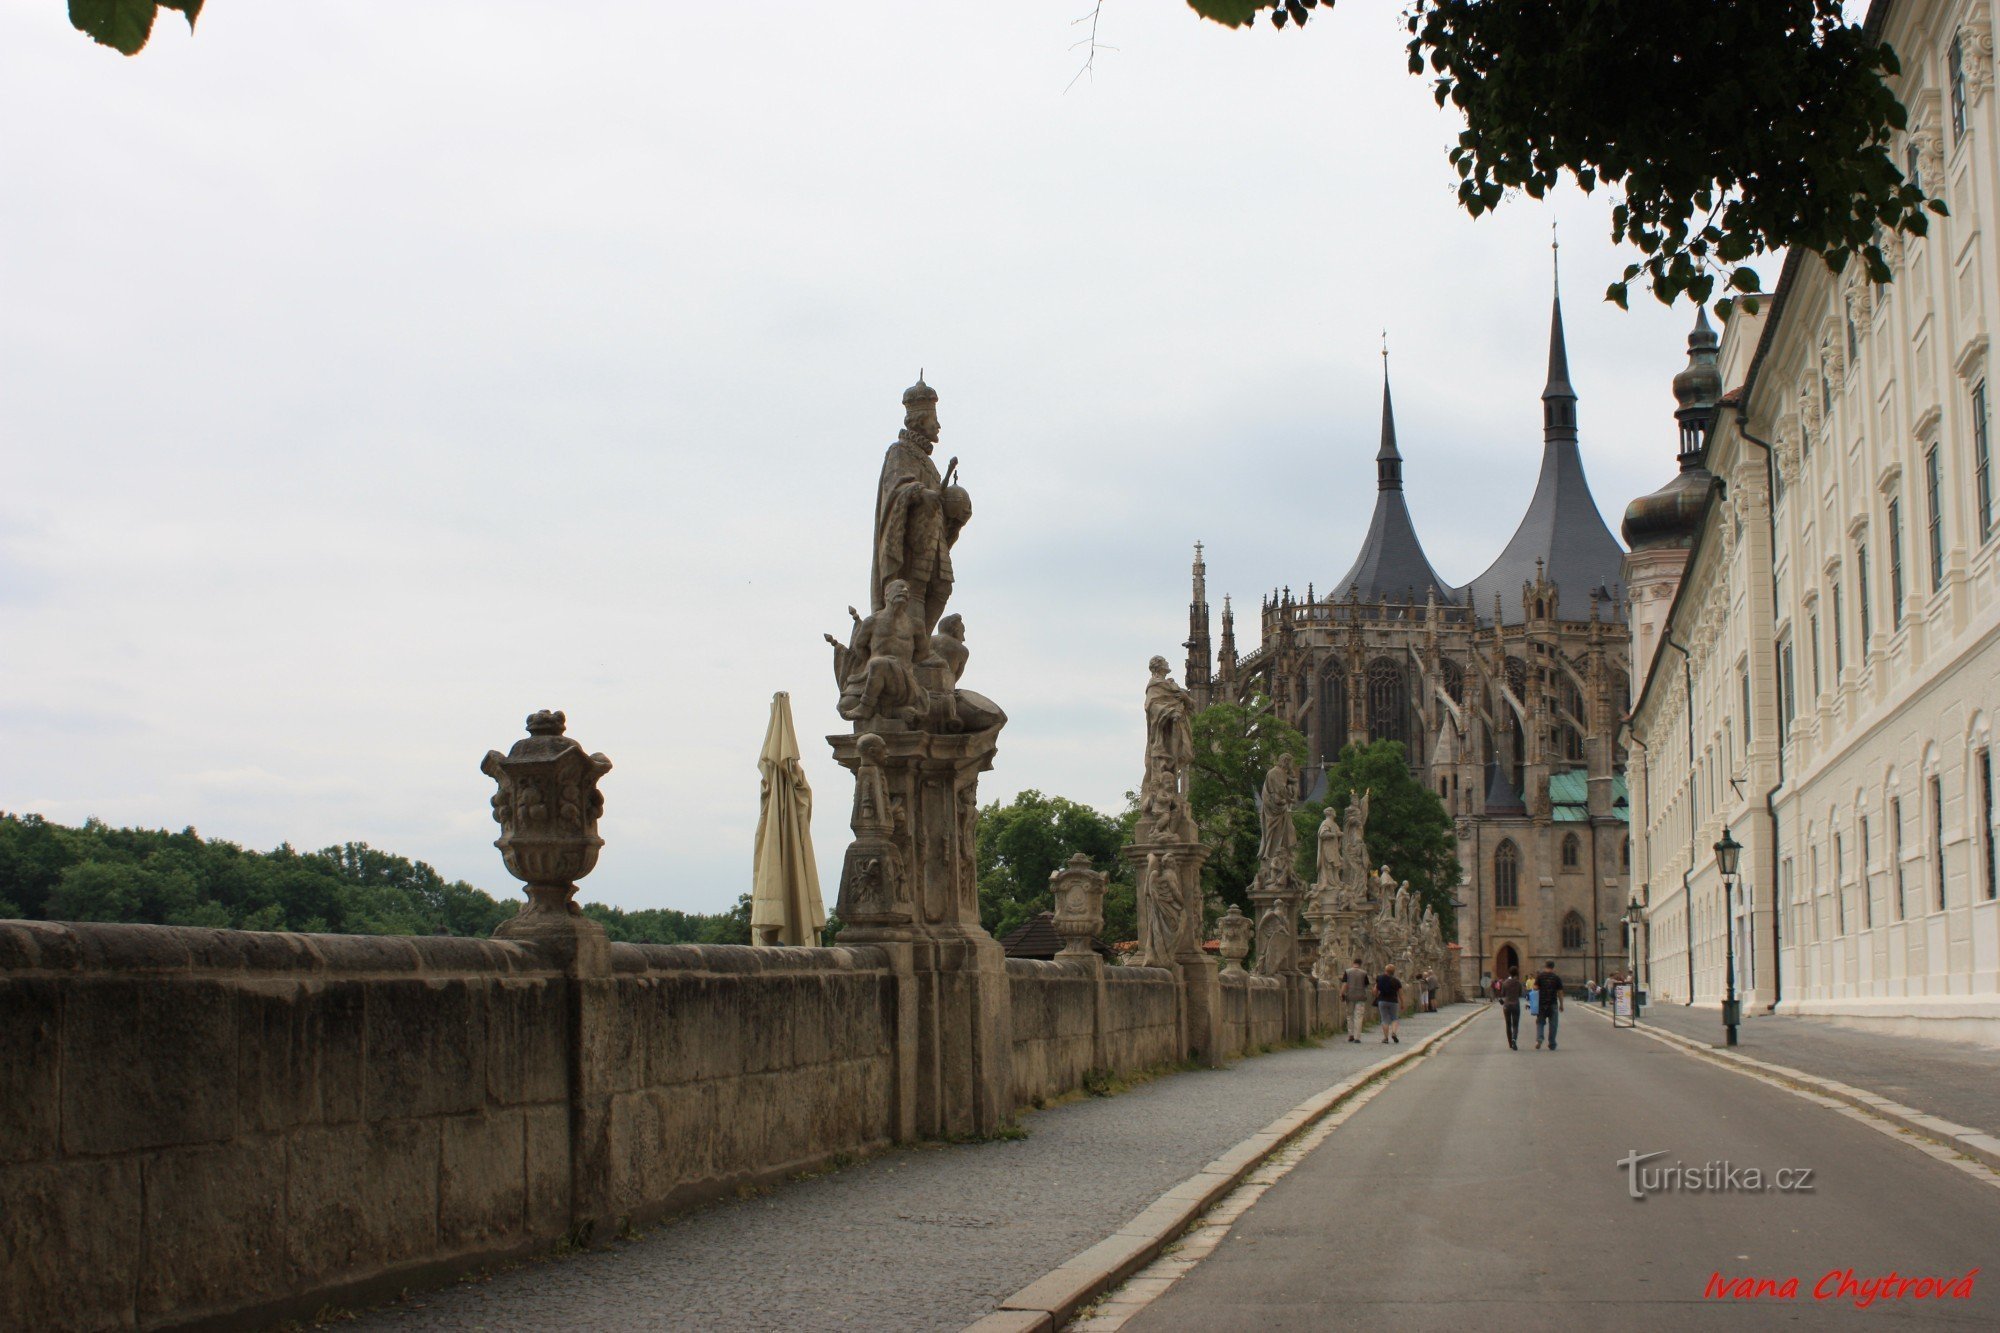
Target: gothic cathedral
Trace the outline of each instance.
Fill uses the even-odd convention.
[[[1624,552],[1599,513],[1584,475],[1558,295],[1552,313],[1540,476],[1526,512],[1504,550],[1485,571],[1461,588],[1443,582],[1425,556],[1407,507],[1385,366],[1374,516],[1352,566],[1321,597],[1309,582],[1303,599],[1284,586],[1261,602],[1259,645],[1238,657],[1232,608],[1225,597],[1218,653],[1212,653],[1202,549],[1196,546],[1186,679],[1198,705],[1261,699],[1306,736],[1310,747],[1299,794],[1309,801],[1324,792],[1326,770],[1346,745],[1388,739],[1402,743],[1415,774],[1437,792],[1454,818],[1463,873],[1457,918],[1462,983],[1470,990],[1518,965],[1524,979],[1549,959],[1570,984],[1627,970],[1626,906],[1630,896],[1625,761],[1619,730],[1629,699],[1629,634],[1621,568]]]

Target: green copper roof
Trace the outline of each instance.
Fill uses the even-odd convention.
[[[1550,776],[1548,788],[1553,820],[1559,822],[1584,822],[1588,820],[1588,771],[1580,768],[1555,773]],[[1624,775],[1613,775],[1613,817],[1629,823],[1629,809],[1627,783]]]

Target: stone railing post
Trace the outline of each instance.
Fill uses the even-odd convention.
[[[1092,869],[1089,856],[1079,851],[1062,868],[1050,874],[1054,928],[1064,941],[1056,960],[1088,966],[1093,978],[1093,1066],[1101,1070],[1110,1068],[1108,997],[1104,961],[1094,946],[1104,924],[1103,905],[1109,877]]]
[[[1093,870],[1089,856],[1080,852],[1073,855],[1065,867],[1051,874],[1050,883],[1054,907],[1053,921],[1055,930],[1065,940],[1059,958],[1096,957],[1094,943],[1104,924],[1103,903],[1109,877]]]
[[[585,1235],[611,1212],[608,1122],[613,1072],[593,1054],[606,1051],[620,1018],[606,932],[575,904],[576,881],[594,869],[603,841],[596,832],[604,801],[597,784],[613,765],[602,753],[592,754],[566,735],[564,713],[544,709],[527,718],[528,735],[504,754],[490,750],[480,768],[499,785],[490,804],[503,833],[496,843],[508,872],[525,883],[528,902],[494,930],[494,936],[542,950],[567,976],[567,1026],[570,1116],[570,1221],[573,1234]]]
[[[1254,925],[1250,918],[1244,916],[1237,905],[1232,904],[1218,923],[1218,930],[1223,973],[1244,971],[1243,960],[1248,956]]]

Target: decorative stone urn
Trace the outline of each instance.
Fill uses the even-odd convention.
[[[528,929],[544,919],[581,915],[574,899],[577,881],[593,869],[603,842],[596,832],[604,801],[596,785],[613,766],[603,754],[587,754],[580,744],[564,735],[566,720],[562,711],[542,710],[527,718],[528,737],[516,742],[506,755],[489,750],[480,768],[499,785],[490,803],[503,834],[495,842],[509,873],[524,882],[529,900],[509,925]]]
[[[1065,941],[1058,957],[1094,957],[1093,942],[1104,926],[1103,902],[1108,882],[1107,875],[1093,870],[1089,856],[1080,852],[1073,855],[1065,867],[1051,874],[1050,883],[1054,907],[1053,927]]]
[[[1223,972],[1244,972],[1243,961],[1249,952],[1254,923],[1233,903],[1217,923]]]

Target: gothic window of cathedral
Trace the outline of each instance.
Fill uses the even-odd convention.
[[[1576,869],[1580,863],[1580,840],[1575,833],[1566,834],[1561,845],[1561,856],[1562,864],[1565,869]]]
[[[1319,758],[1325,762],[1333,762],[1346,745],[1349,722],[1344,673],[1339,658],[1329,658],[1323,666],[1319,683],[1318,698]]]
[[[1377,658],[1370,663],[1367,670],[1368,729],[1371,742],[1391,739],[1403,744],[1407,752],[1411,752],[1408,723],[1409,699],[1406,674],[1399,664],[1389,658]]]
[[[1494,886],[1496,908],[1518,908],[1519,852],[1511,839],[1501,841],[1494,855]]]
[[[1564,917],[1562,925],[1562,948],[1566,951],[1578,951],[1583,948],[1585,929],[1585,924],[1580,914],[1573,910]]]

